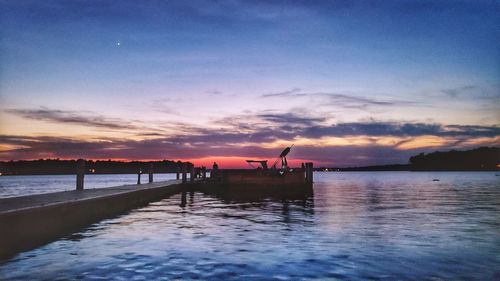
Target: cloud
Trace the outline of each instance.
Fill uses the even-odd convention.
[[[293,88],[293,89],[281,92],[262,94],[260,98],[302,98],[306,97],[320,99],[322,105],[331,105],[351,109],[366,109],[372,106],[386,106],[405,105],[418,104],[414,101],[394,100],[381,100],[365,97],[341,93],[327,92],[305,92],[298,88]]]
[[[329,123],[329,119],[305,114],[299,110],[292,112],[248,112],[244,115],[229,116],[210,123],[215,127],[201,127],[184,123],[169,123],[168,128],[160,126],[160,130],[137,130],[138,135],[147,138],[142,140],[110,138],[95,140],[85,140],[66,137],[0,135],[0,160],[45,158],[49,157],[103,159],[194,159],[214,157],[257,157],[269,159],[275,157],[286,143],[296,143],[293,156],[296,159],[306,159],[322,163],[330,163],[342,165],[365,165],[395,163],[404,163],[409,155],[438,148],[475,147],[481,145],[496,145],[500,136],[500,127],[496,126],[464,125],[405,122],[388,122],[380,121]],[[35,110],[15,110],[10,112],[27,118],[113,129],[121,129],[133,127],[130,123],[98,116],[82,115],[72,111],[49,110],[44,108]],[[166,135],[165,131],[173,132]]]
[[[478,89],[478,86],[474,85],[467,85],[465,86],[453,88],[449,88],[441,90],[441,92],[448,96],[453,98],[459,96],[460,96],[466,93],[469,93]]]
[[[390,106],[402,104],[406,104],[409,102],[397,101],[385,101],[368,98],[335,93],[318,93],[318,95],[328,98],[327,105],[333,105],[348,108],[361,109],[365,109],[370,106]]]
[[[263,120],[271,122],[277,124],[300,125],[310,126],[318,123],[319,122],[324,122],[326,118],[322,118],[302,116],[292,113],[274,113],[276,114],[269,113],[266,114],[258,114],[257,117]]]
[[[440,93],[448,97],[453,98],[462,98],[479,99],[491,101],[498,101],[500,98],[500,85],[496,84],[486,85],[475,85],[469,84],[471,85],[466,85],[458,87],[442,89]]]
[[[138,128],[129,122],[115,118],[109,118],[99,115],[93,115],[85,114],[81,112],[73,111],[56,110],[43,107],[38,109],[7,109],[6,112],[29,119],[38,120],[42,120],[57,123],[65,123],[72,124],[116,130],[127,129],[136,129]]]
[[[302,137],[313,138],[326,137],[331,136],[336,137],[359,136],[373,136],[377,137],[386,136],[406,137],[430,135],[444,137],[493,137],[500,136],[500,126],[465,125],[413,122],[394,122],[380,121],[358,122],[347,122],[328,124],[329,119],[325,117],[319,117],[297,112],[302,112],[299,110],[292,112],[270,112],[266,111],[254,113],[249,113],[245,115],[228,117],[215,121],[215,123],[228,125],[227,131],[232,133],[237,132],[245,132],[245,135],[252,135],[269,134],[268,139],[273,135],[275,139],[284,138]],[[223,137],[222,131],[218,132]],[[204,133],[210,133],[209,130]]]
[[[215,96],[223,94],[223,92],[218,90],[209,90],[205,92],[211,96]]]
[[[264,98],[275,97],[300,97],[307,96],[307,94],[305,93],[301,93],[302,90],[299,88],[293,88],[293,89],[281,92],[271,93],[263,94],[260,96]]]
[[[256,115],[251,118],[247,117],[248,122],[236,121],[228,124],[227,128],[220,129],[200,128],[182,134],[164,137],[166,142],[181,145],[187,144],[206,147],[218,146],[218,148],[251,143],[258,145],[267,145],[276,141],[287,141],[291,142],[299,138],[313,140],[328,137],[340,138],[361,137],[369,138],[373,137],[380,138],[388,137],[399,138],[411,138],[425,136],[431,136],[454,139],[457,144],[469,139],[480,138],[494,138],[500,136],[500,126],[480,126],[452,125],[421,123],[379,122],[354,122],[325,125],[326,119],[298,115],[291,113],[274,114],[266,113]]]
[[[227,143],[223,145],[208,141],[198,144],[192,142],[178,143],[169,138],[160,138],[140,141],[116,139],[111,141],[89,141],[50,137],[26,138],[11,136],[0,136],[0,143],[11,142],[16,143],[20,148],[0,152],[0,159],[33,159],[54,157],[67,158],[110,159],[126,159],[133,160],[156,159],[194,159],[229,157],[275,159],[283,147],[272,148],[255,145],[235,145]],[[292,159],[315,161],[319,165],[352,166],[382,164],[407,163],[409,157],[422,152],[429,152],[435,150],[435,147],[423,148],[411,148],[402,150],[396,145],[379,145],[365,144],[363,145],[325,146],[303,145],[296,145],[291,155]]]
[[[177,144],[187,143],[204,144],[230,144],[251,142],[256,143],[264,143],[279,140],[291,140],[295,138],[348,137],[356,136],[377,137],[382,137],[386,136],[399,137],[427,136],[472,138],[479,137],[495,137],[500,136],[500,127],[496,126],[462,125],[449,125],[432,123],[370,121],[366,122],[348,122],[328,124],[329,119],[302,113],[299,109],[293,112],[279,112],[271,111],[249,112],[244,115],[230,116],[212,121],[212,125],[222,125],[222,128],[206,127],[201,127],[186,123],[170,122],[166,125],[161,121],[155,129],[143,127],[139,128],[129,121],[71,111],[53,110],[45,108],[38,109],[11,109],[6,111],[12,114],[35,120],[43,120],[56,123],[64,123],[117,130],[124,130],[137,129],[138,136],[151,137],[164,137],[167,141]],[[164,132],[176,132],[168,134]]]
[[[241,146],[227,145],[220,147],[212,144],[198,145],[192,145],[188,143],[173,143],[164,138],[141,141],[123,140],[105,141],[94,141],[74,140],[66,138],[43,137],[35,138],[26,138],[11,136],[0,136],[0,143],[13,142],[24,147],[8,151],[0,151],[0,159],[31,159],[53,157],[67,158],[112,159],[128,159],[132,160],[149,159],[196,159],[210,157],[255,157],[273,159],[280,153],[281,148],[266,148],[253,145]],[[330,162],[334,159],[340,163],[351,165],[362,163],[373,163],[379,159],[383,159],[389,163],[399,162],[411,154],[397,153],[395,148],[370,146],[362,147],[324,147],[302,146],[294,149],[293,158],[298,159],[308,159],[320,162]]]
[[[302,135],[309,137],[313,137],[336,136],[340,137],[349,136],[397,136],[401,137],[430,135],[434,136],[449,137],[493,137],[500,136],[500,127],[496,126],[477,126],[455,125],[428,124],[424,123],[409,123],[387,122],[361,122],[357,123],[341,123],[328,126],[315,126],[306,128]]]
[[[0,146],[11,147],[0,152],[0,159],[6,160],[15,159],[28,159],[48,157],[104,159],[110,158],[119,159],[194,159],[210,157],[258,157],[270,159],[280,152],[281,147],[272,144],[276,142],[294,143],[297,139],[308,139],[313,141],[296,145],[293,156],[296,159],[307,159],[322,163],[336,163],[340,165],[365,165],[395,163],[403,163],[411,155],[439,147],[443,148],[472,147],[480,145],[495,145],[500,135],[500,126],[479,126],[385,122],[357,122],[322,125],[324,121],[320,118],[312,118],[296,116],[290,112],[285,114],[261,114],[256,116],[257,125],[251,129],[246,125],[242,130],[236,122],[230,128],[218,130],[192,127],[190,132],[179,133],[172,135],[150,134],[151,139],[141,140],[119,139],[85,140],[44,136],[34,137],[0,135]],[[315,140],[326,138],[344,138],[349,141],[342,143],[328,143],[318,146]],[[383,142],[371,141],[372,137],[377,139],[392,138],[397,141]],[[360,143],[348,143],[351,138],[365,139]],[[426,138],[434,140],[433,144],[425,145]],[[262,125],[258,120],[264,120],[268,125]]]

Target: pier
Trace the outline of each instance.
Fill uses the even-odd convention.
[[[145,205],[152,201],[156,201],[177,193],[181,190],[181,182],[177,180],[163,182],[94,189],[68,191],[19,197],[0,199],[0,228],[1,232],[0,243],[0,259],[7,258],[13,254],[39,246],[64,236],[103,219],[118,215],[128,210]]]
[[[218,169],[211,171],[210,177],[207,177],[207,169],[203,167],[196,168],[190,163],[183,163],[178,167],[175,180],[159,182],[153,182],[153,169],[149,169],[148,183],[140,185],[140,175],[143,171],[138,171],[138,184],[125,185],[114,187],[90,189],[85,189],[84,179],[86,171],[84,159],[77,162],[76,169],[76,190],[0,199],[0,260],[9,258],[17,253],[31,249],[53,241],[103,219],[112,217],[133,209],[178,193],[187,189],[208,192],[235,194],[251,192],[261,194],[277,194],[294,193],[312,190],[312,163],[306,163],[302,168],[292,169],[283,173],[277,170],[244,170]]]

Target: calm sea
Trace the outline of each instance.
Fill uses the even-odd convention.
[[[75,190],[76,186],[76,175],[43,175],[41,176],[0,176],[0,198],[4,198],[54,192],[71,190]],[[133,184],[137,184],[137,174],[123,174],[99,175],[92,174],[84,176],[85,188],[99,188]],[[176,178],[176,174],[154,174],[154,181],[162,181],[174,179]],[[141,174],[141,183],[148,183],[148,174]]]
[[[342,173],[315,173],[314,194],[303,198],[264,198],[248,200],[214,196],[195,192],[187,195],[187,205],[180,207],[180,194],[95,224],[79,232],[31,251],[23,253],[0,265],[0,279],[40,279],[53,280],[62,279],[165,280],[178,279],[227,280],[312,279],[331,280],[500,280],[500,177],[493,173],[346,172]],[[31,189],[44,190],[46,186],[53,186],[54,177],[24,177]],[[106,176],[95,176],[95,182],[116,183]],[[123,179],[124,183],[134,183],[134,175]],[[23,181],[18,177],[17,189],[22,189]],[[3,188],[8,188],[3,177]]]

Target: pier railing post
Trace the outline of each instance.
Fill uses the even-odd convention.
[[[180,178],[180,168],[178,165],[176,172],[176,179],[179,180]]]
[[[311,162],[307,162],[309,163],[305,163],[305,172],[306,174],[305,179],[306,183],[311,184],[313,183],[313,163]]]
[[[182,163],[182,183],[186,183],[187,181],[187,165],[186,163]]]
[[[194,182],[195,170],[194,164],[191,164],[190,167],[190,182]]]
[[[143,170],[139,169],[138,174],[137,184],[140,185],[141,183],[141,177],[142,171]]]
[[[76,190],[83,190],[84,188],[84,180],[85,168],[85,164],[86,164],[84,159],[78,159],[77,162],[77,169],[76,186]]]
[[[152,183],[153,181],[153,163],[150,163],[149,168],[149,172],[148,170],[149,174],[149,183]]]
[[[307,182],[307,176],[306,167],[304,162],[302,162],[301,165],[301,169],[303,173],[304,181],[305,182]]]

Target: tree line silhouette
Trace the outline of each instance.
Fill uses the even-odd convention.
[[[451,150],[446,152],[421,153],[417,155],[410,157],[408,164],[379,165],[359,167],[337,168],[317,168],[317,170],[325,171],[326,169],[330,170],[345,171],[500,171],[500,148],[492,147],[481,147],[475,149],[464,151]]]
[[[409,159],[411,170],[416,171],[447,171],[451,170],[456,171],[493,171],[500,170],[500,148],[492,147],[480,147],[480,148],[464,151],[453,150],[446,152],[435,152],[426,154],[422,153],[412,157]]]
[[[101,160],[94,161],[92,160],[86,160],[86,174],[132,174],[137,173],[140,171],[147,173],[151,164],[153,168],[153,173],[173,173],[177,171],[177,167],[181,166],[182,162],[178,161],[165,160],[159,161],[135,161],[127,162],[123,161]],[[32,175],[55,174],[75,174],[77,162],[76,160],[44,159],[40,159],[38,160],[27,160],[0,162],[0,172],[4,175]]]

